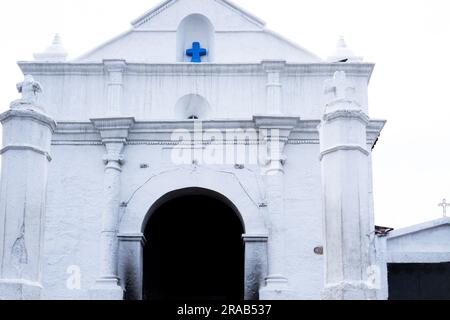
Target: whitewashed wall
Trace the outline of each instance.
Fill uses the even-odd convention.
[[[50,168],[45,246],[44,285],[43,297],[49,299],[89,299],[88,290],[93,286],[98,273],[98,256],[101,225],[101,202],[103,183],[103,146],[81,146],[53,145],[53,161]],[[230,166],[218,166],[216,170],[235,172],[235,176],[215,174],[210,169],[199,167],[198,174],[193,176],[190,170],[176,170],[168,175],[163,173],[175,168],[166,162],[164,147],[145,145],[131,145],[126,147],[125,154],[126,163],[123,168],[121,200],[128,201],[131,195],[151,176],[158,172],[162,173],[162,177],[153,179],[141,192],[137,194],[126,210],[121,225],[121,232],[126,233],[141,232],[142,223],[151,204],[166,190],[188,187],[208,187],[228,196],[242,212],[246,222],[246,231],[255,234],[262,234],[265,230],[263,213],[243,195],[243,191],[235,192],[240,187],[236,180],[236,176],[255,201],[262,201],[261,178],[246,170],[239,171]],[[323,258],[314,253],[314,248],[322,244],[322,220],[320,186],[320,170],[317,154],[319,145],[289,145],[287,153],[290,160],[286,167],[286,223],[290,226],[287,236],[288,241],[286,265],[288,278],[296,294],[303,299],[318,299],[323,285]],[[66,270],[73,265],[80,267],[82,282],[81,290],[71,290],[66,287],[66,282],[69,277]],[[141,169],[140,164],[149,164],[148,169]],[[258,172],[257,168],[249,166],[250,170]]]

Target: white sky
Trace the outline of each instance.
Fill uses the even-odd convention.
[[[279,0],[235,0],[239,5],[267,22],[267,27],[283,35],[324,58],[333,51],[338,35],[345,35],[348,44],[356,54],[365,57],[365,61],[377,63],[370,87],[370,103],[371,117],[387,119],[388,123],[374,152],[374,183],[376,223],[382,225],[400,227],[442,217],[442,210],[436,205],[445,197],[450,200],[450,100],[450,4],[448,0]],[[32,59],[32,53],[43,51],[50,43],[55,32],[60,33],[72,59],[128,29],[132,20],[157,4],[160,0],[21,0],[17,1],[0,1],[0,37],[2,44],[0,56],[0,111],[6,110],[10,101],[17,98],[15,84],[23,78],[15,61]]]

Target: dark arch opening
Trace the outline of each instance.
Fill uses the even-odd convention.
[[[143,227],[147,242],[144,251],[144,300],[206,300],[235,301],[243,299],[244,285],[244,246],[241,238],[245,231],[238,212],[228,199],[216,193],[201,189],[187,189],[177,191],[167,195],[161,199],[153,206],[148,215],[148,219]]]

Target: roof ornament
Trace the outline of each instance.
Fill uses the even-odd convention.
[[[11,109],[21,109],[25,108],[30,109],[36,109],[43,110],[38,104],[38,96],[43,92],[42,87],[40,83],[34,80],[33,76],[29,75],[25,75],[24,80],[16,85],[18,92],[22,94],[21,99],[14,101],[10,104]]]
[[[450,207],[450,203],[449,202],[448,204],[446,199],[443,199],[442,203],[439,203],[438,206],[443,208],[443,217],[447,217],[447,207]]]
[[[327,60],[332,63],[341,63],[362,62],[364,58],[356,56],[352,50],[348,48],[344,38],[342,35],[338,40],[336,48],[334,52]]]
[[[47,47],[45,51],[41,53],[35,53],[34,56],[35,60],[41,62],[62,62],[66,61],[68,55],[67,51],[63,45],[62,42],[61,38],[59,34],[56,34],[51,45]]]

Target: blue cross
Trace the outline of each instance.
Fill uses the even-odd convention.
[[[190,49],[186,50],[186,55],[192,57],[191,62],[196,63],[201,63],[201,56],[203,56],[207,55],[207,50],[201,47],[199,42],[193,42],[192,47],[192,49]]]

